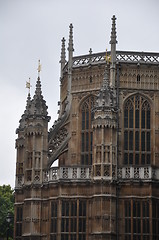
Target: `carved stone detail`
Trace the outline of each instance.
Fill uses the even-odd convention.
[[[104,165],[104,175],[103,173],[104,177],[110,177],[110,165]]]
[[[67,129],[65,128],[61,128],[63,129],[60,129],[56,135],[55,135],[53,139],[50,140],[49,145],[49,154],[52,155],[59,147],[67,136],[68,134]]]

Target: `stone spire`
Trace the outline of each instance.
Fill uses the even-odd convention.
[[[61,65],[61,79],[63,76],[63,69],[65,65],[66,61],[66,57],[65,46],[65,38],[63,37],[61,41],[62,41],[61,53],[61,57],[60,61]]]
[[[116,46],[117,42],[116,37],[117,39],[116,34],[116,18],[114,14],[112,18],[112,24],[111,35],[110,39],[111,38],[110,42],[111,46],[111,59],[110,74],[110,85],[114,87],[115,86],[115,82],[116,68]]]

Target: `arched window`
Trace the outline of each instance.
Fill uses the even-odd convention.
[[[124,106],[124,164],[129,165],[141,165],[150,164],[151,160],[151,116],[150,118],[151,113],[150,106],[147,100],[141,96],[137,95],[133,96],[127,100]]]
[[[93,115],[92,109],[93,109],[94,104],[95,100],[95,96],[90,96],[82,103],[81,108],[81,164],[84,165],[91,165],[92,163],[92,149],[93,135],[91,123],[92,123]]]

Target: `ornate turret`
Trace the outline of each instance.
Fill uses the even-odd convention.
[[[104,73],[103,82],[97,98],[94,110],[94,119],[92,124],[93,128],[94,150],[94,167],[93,165],[94,171],[94,178],[99,176],[103,177],[107,180],[111,181],[116,178],[116,152],[117,136],[116,138],[117,121],[116,110],[117,112],[116,101],[115,79],[116,57],[116,31],[115,22],[116,18],[113,15],[112,21],[111,42],[110,40],[111,48],[111,56],[107,57],[107,50],[106,53],[106,63]],[[96,137],[101,135],[101,138]]]
[[[115,219],[116,207],[116,188],[114,187],[114,183],[117,177],[116,160],[117,162],[117,127],[116,104],[116,93],[115,89],[110,84],[110,80],[109,67],[107,60],[106,64],[104,72],[103,82],[97,98],[94,110],[94,119],[92,123],[93,131],[93,177],[94,181],[100,182],[101,186],[109,186],[109,189],[107,189],[107,200],[108,198],[111,206],[107,212],[103,207],[102,210],[103,214],[107,214],[111,216],[108,221],[107,226],[103,228],[103,232],[98,233],[98,240],[101,233],[101,239],[105,233],[108,239],[115,239],[113,235],[116,235],[115,228],[117,223],[111,219]],[[102,206],[104,206],[105,198],[105,194],[104,189],[101,194],[101,198]],[[96,194],[95,192],[94,201],[96,201],[97,192]],[[93,213],[95,216],[99,213],[97,211]],[[94,230],[94,235],[96,234],[96,230]],[[107,55],[105,59],[108,60]]]
[[[116,94],[115,89],[110,86],[109,75],[109,66],[107,61],[106,64],[104,72],[103,82],[101,88],[97,97],[96,103],[94,109],[94,119],[92,124],[93,128],[94,150],[94,159],[93,157],[94,163],[93,161],[94,169],[94,176],[95,178],[101,176],[105,178],[110,180],[114,179],[115,175],[114,173],[115,169],[116,141],[115,133],[116,131],[117,126],[116,111]],[[100,138],[96,137],[98,136],[103,136]],[[96,170],[100,168],[100,171]],[[110,170],[106,173],[106,170]]]
[[[38,177],[39,183],[42,182],[42,169],[47,166],[47,154],[48,122],[51,119],[48,115],[46,103],[42,95],[40,77],[41,66],[39,60],[38,72],[38,76],[36,84],[36,88],[34,96],[32,100],[30,95],[30,81],[26,83],[26,87],[29,88],[29,92],[28,94],[26,108],[20,120],[20,124],[18,129],[17,129],[16,133],[18,133],[18,138],[16,142],[17,151],[24,155],[27,161],[23,162],[24,170],[24,177],[25,175],[24,182],[27,184],[35,180],[37,180],[34,176],[38,173],[39,179]],[[39,154],[39,164],[38,166],[34,158],[37,153]],[[17,164],[22,158],[18,152],[17,156]],[[23,151],[19,150],[19,146],[23,146]],[[33,171],[34,167],[38,169],[38,171]],[[42,144],[40,143],[42,140]],[[22,144],[18,144],[22,142]],[[42,151],[46,151],[45,153]]]
[[[47,167],[48,145],[48,121],[51,119],[48,115],[46,103],[42,96],[40,76],[41,66],[39,60],[38,72],[38,76],[36,84],[36,88],[35,93],[31,101],[30,92],[28,95],[26,109],[20,121],[20,125],[18,131],[18,137],[16,141],[17,154],[16,177],[16,189],[23,188],[24,194],[24,201],[23,208],[24,206],[23,215],[24,219],[41,219],[41,213],[33,211],[31,206],[34,204],[34,200],[35,196],[40,198],[41,194],[41,187],[43,183],[44,179],[43,175],[44,171]],[[23,235],[29,235],[32,240],[33,236],[38,239],[40,232],[40,220],[37,221],[30,221],[26,224],[25,220],[24,223]],[[26,189],[28,189],[29,194],[30,198],[26,200]],[[27,86],[30,90],[30,82],[27,82]],[[37,204],[39,209],[41,208],[40,201]],[[37,187],[36,194],[34,188]],[[29,228],[25,226],[29,226]]]
[[[116,46],[117,42],[116,37],[116,19],[115,15],[113,15],[112,20],[111,38],[110,42],[111,46],[111,59],[110,74],[110,85],[114,87],[115,85],[116,69]]]

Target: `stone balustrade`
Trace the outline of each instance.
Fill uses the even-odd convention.
[[[154,169],[150,166],[146,167],[126,167],[118,168],[118,177],[119,181],[121,179],[131,179],[135,180],[133,179],[147,180],[154,179],[159,180],[159,169]]]
[[[59,167],[53,167],[48,170],[49,171],[44,171],[43,174],[43,182],[55,182],[60,180],[65,181],[82,181],[91,180],[92,176],[92,174],[91,167]],[[126,167],[118,168],[117,173],[117,177],[119,181],[122,180],[126,181],[131,179],[136,180],[140,180],[144,181],[148,180],[159,180],[159,168],[155,169],[150,166],[144,167],[136,167],[130,166],[132,167]],[[20,176],[16,176],[15,188],[21,188],[24,184],[24,175],[18,175]],[[104,177],[105,180],[110,180],[110,177]],[[28,183],[31,184],[31,183],[32,182]]]
[[[63,180],[87,180],[91,178],[91,168],[85,167],[59,167],[61,168],[55,167],[51,167],[49,171],[45,171],[44,174],[43,178],[44,182],[52,181]]]

